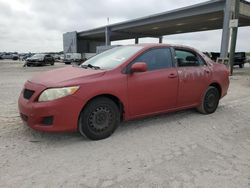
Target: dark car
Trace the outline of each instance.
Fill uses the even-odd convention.
[[[212,52],[210,53],[211,55],[211,59],[216,62],[218,60],[216,59],[220,57],[220,53],[216,52]]]
[[[77,131],[91,139],[96,140],[105,138],[111,135],[117,127],[120,121],[126,121],[158,114],[191,108],[197,108],[201,113],[210,114],[216,111],[220,99],[226,95],[229,85],[229,72],[226,66],[222,64],[215,63],[203,54],[192,48],[181,46],[149,44],[141,45],[121,46],[104,52],[91,58],[80,66],[71,66],[42,73],[30,79],[26,82],[19,98],[19,110],[21,117],[26,124],[36,130],[52,132],[73,131]]]
[[[244,52],[236,52],[234,58],[234,64],[233,64],[234,66],[237,65],[241,68],[243,68],[246,60],[246,53]],[[211,59],[216,62],[217,58],[221,57],[220,56],[220,53],[216,52],[211,52]]]
[[[243,68],[246,61],[246,53],[244,52],[239,52],[235,53],[234,61],[234,65],[239,65],[240,68]]]
[[[26,59],[26,64],[27,66],[34,65],[45,65],[47,64],[54,65],[54,59],[51,55],[47,54],[36,54],[31,57]]]

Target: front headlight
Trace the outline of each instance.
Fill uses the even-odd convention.
[[[79,86],[73,86],[71,87],[56,88],[52,88],[44,90],[40,95],[38,101],[41,102],[49,101],[57,99],[70,95],[74,94],[79,88]]]

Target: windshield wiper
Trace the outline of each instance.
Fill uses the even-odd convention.
[[[81,67],[86,69],[89,68],[97,70],[101,68],[100,67],[89,64],[85,65],[87,64],[82,64]]]

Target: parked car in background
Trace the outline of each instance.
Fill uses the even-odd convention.
[[[53,57],[55,61],[59,62],[61,59],[61,55],[59,54],[54,54]]]
[[[26,82],[20,95],[18,104],[20,113],[24,123],[36,130],[52,132],[73,131],[79,131],[82,135],[86,135],[90,139],[97,140],[109,137],[115,130],[118,126],[120,121],[125,121],[163,113],[191,108],[195,108],[200,112],[204,114],[210,114],[216,111],[220,99],[226,95],[229,85],[229,72],[226,66],[222,64],[215,63],[204,54],[192,48],[175,45],[151,44],[123,46],[108,50],[91,58],[79,66],[71,66],[42,73],[30,79]]]
[[[220,53],[216,52],[211,52],[210,55],[212,60],[216,62],[217,58],[221,57],[220,56]]]
[[[19,58],[23,61],[26,61],[26,59],[34,55],[33,53],[27,53],[29,54],[26,53],[24,54]]]
[[[60,61],[63,62],[64,60],[64,54],[61,54],[60,57]]]
[[[36,54],[26,59],[26,64],[27,66],[36,65],[45,65],[47,64],[54,65],[54,58],[49,54]]]
[[[2,53],[1,55],[1,59],[5,59],[18,60],[19,58],[18,54],[16,53]]]
[[[234,66],[237,65],[241,68],[243,68],[246,61],[246,53],[244,52],[236,52],[234,58]],[[211,55],[211,59],[216,62],[217,58],[221,57],[220,56],[220,53],[216,52],[212,52],[210,53]]]
[[[66,53],[63,61],[64,61],[65,64],[70,64],[76,62],[74,63],[78,63],[82,61],[82,57],[80,53]]]
[[[244,52],[238,52],[236,53],[235,54],[234,61],[234,65],[239,65],[240,68],[243,68],[245,63],[246,63],[246,53]]]

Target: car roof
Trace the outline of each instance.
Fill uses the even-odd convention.
[[[183,45],[171,44],[167,44],[151,43],[142,43],[144,44],[140,44],[126,45],[129,46],[141,46],[145,48],[149,48],[160,47],[167,47],[180,48],[191,49],[189,50],[197,51],[196,49],[189,46]]]

